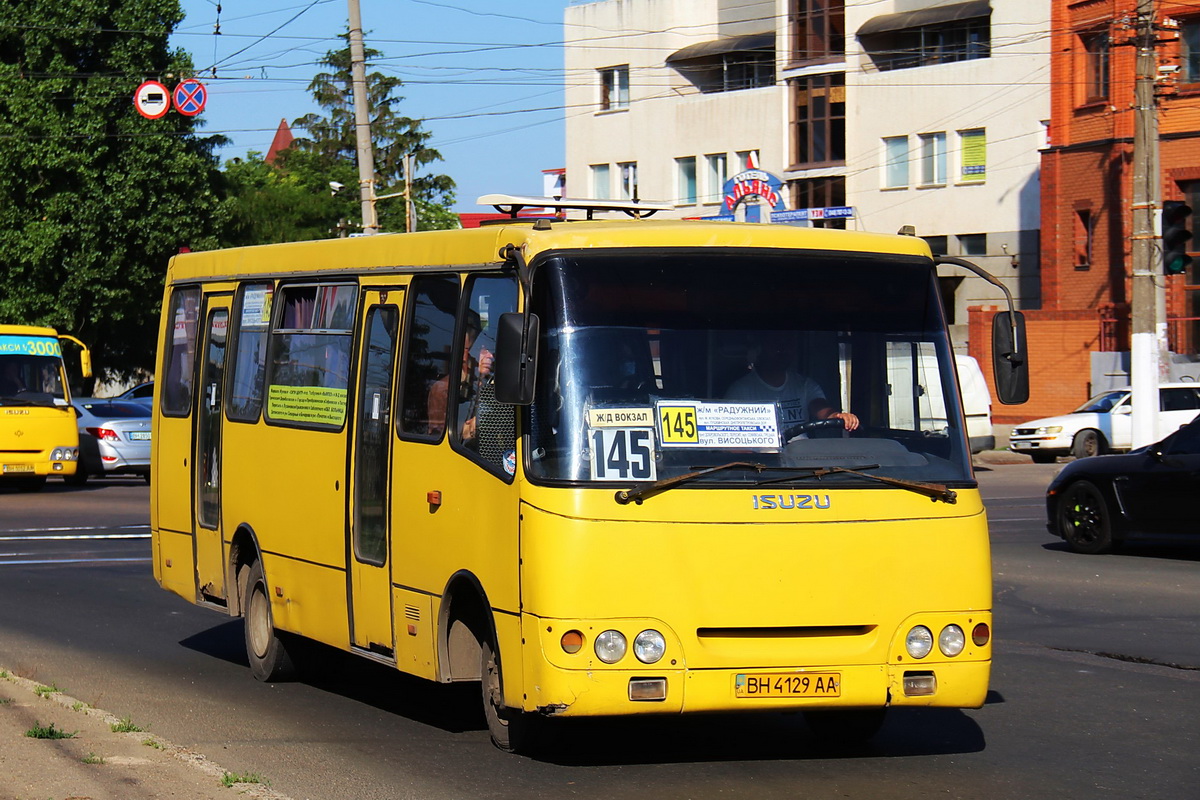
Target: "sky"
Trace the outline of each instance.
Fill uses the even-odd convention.
[[[372,69],[402,79],[400,114],[423,121],[423,129],[433,134],[427,145],[439,151],[445,160],[428,168],[457,181],[455,211],[491,211],[476,205],[476,197],[490,192],[542,195],[542,170],[564,167],[562,17],[569,0],[523,0],[519,3],[497,3],[492,0],[359,0],[366,45],[382,52]],[[208,96],[200,135],[222,133],[232,142],[219,152],[222,159],[245,156],[248,151],[266,153],[282,118],[290,122],[318,109],[307,88],[325,53],[344,45],[337,35],[347,29],[348,0],[180,0],[186,16],[173,35],[171,45],[189,51]]]

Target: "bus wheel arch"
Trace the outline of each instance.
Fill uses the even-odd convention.
[[[248,525],[243,524],[238,527],[231,541],[226,568],[226,586],[231,588],[227,593],[227,608],[230,616],[241,616],[244,610],[250,564],[260,559],[256,536]]]
[[[438,681],[443,682],[473,681],[481,678],[481,651],[485,641],[496,642],[495,629],[485,591],[475,575],[461,570],[451,577],[443,593],[438,622]]]

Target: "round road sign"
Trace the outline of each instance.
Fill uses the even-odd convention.
[[[157,119],[163,117],[168,111],[170,107],[170,94],[165,86],[157,81],[150,80],[141,84],[136,91],[134,97],[134,104],[137,111],[143,116],[149,119]]]
[[[173,93],[173,99],[176,110],[183,115],[190,116],[198,115],[204,108],[207,100],[207,90],[200,82],[194,79],[186,79],[176,86]]]

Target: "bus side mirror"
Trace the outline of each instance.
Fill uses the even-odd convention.
[[[1017,404],[1027,402],[1029,395],[1029,368],[1024,316],[1019,311],[999,312],[993,318],[993,369],[998,398],[1003,404]]]
[[[530,405],[533,399],[538,345],[540,330],[540,321],[536,315],[511,312],[499,316],[496,338],[495,385],[497,399],[502,403],[517,405]]]
[[[86,348],[80,351],[81,371],[84,378],[91,378],[93,373],[90,351]]]

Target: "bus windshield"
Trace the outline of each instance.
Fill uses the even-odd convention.
[[[535,481],[627,485],[632,481],[656,481],[731,462],[746,462],[755,468],[719,470],[688,486],[743,485],[782,476],[757,467],[795,469],[799,481],[805,468],[842,467],[900,479],[946,483],[973,481],[950,344],[930,261],[910,257],[722,249],[718,250],[558,254],[534,265],[532,308],[542,319],[536,398],[529,411],[528,476]],[[855,431],[821,417],[847,411],[858,419]],[[846,472],[825,479],[844,485],[864,480]]]
[[[7,406],[36,405],[64,405],[66,401],[63,385],[60,357],[47,355],[0,355],[0,404]],[[56,352],[58,346],[57,341],[46,340],[52,342]]]

